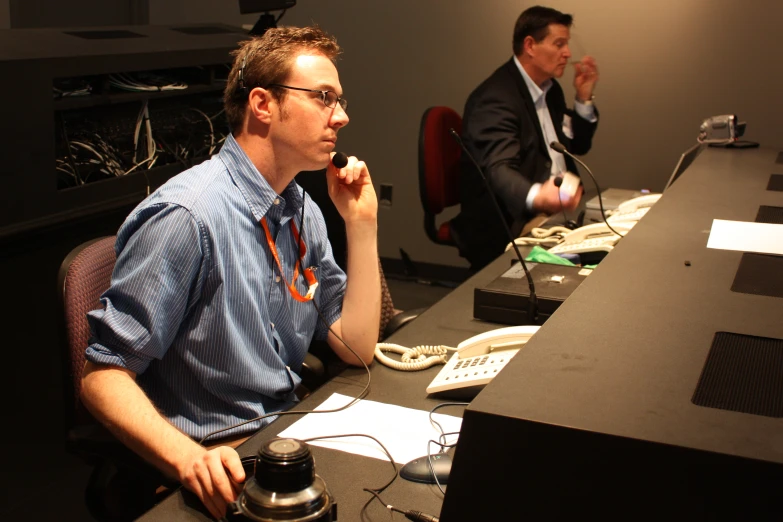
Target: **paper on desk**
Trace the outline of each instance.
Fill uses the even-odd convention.
[[[301,440],[321,436],[357,433],[371,435],[380,441],[389,451],[395,462],[402,464],[428,454],[428,440],[437,440],[441,432],[429,421],[429,412],[366,400],[362,400],[345,410],[334,413],[309,413],[278,435],[284,438],[295,438]],[[387,457],[377,443],[366,437],[348,437],[344,438],[310,441],[309,444],[389,461]],[[445,433],[459,432],[462,418],[436,413],[431,417],[442,426]],[[320,410],[336,409],[350,402],[354,398],[335,393],[315,409]],[[436,453],[441,449],[437,444],[430,444],[430,452]],[[456,442],[457,435],[447,437],[447,443]]]
[[[707,244],[708,248],[783,255],[783,225],[762,223],[733,221],[714,219]]]

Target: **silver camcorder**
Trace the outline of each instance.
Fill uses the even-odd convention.
[[[720,115],[708,118],[703,121],[700,127],[698,139],[699,143],[731,143],[737,141],[744,133],[747,122],[739,122],[736,115]]]

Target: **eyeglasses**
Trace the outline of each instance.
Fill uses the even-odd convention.
[[[269,84],[266,88],[275,87],[308,92],[319,93],[322,101],[327,108],[335,108],[338,103],[339,103],[343,110],[347,110],[348,101],[343,97],[338,96],[335,92],[327,90],[319,90],[302,88],[279,84]]]

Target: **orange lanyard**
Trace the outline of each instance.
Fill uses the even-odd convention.
[[[302,271],[309,286],[307,294],[303,297],[294,285],[299,273],[300,264],[298,259],[297,259],[292,280],[290,284],[286,281],[285,276],[278,254],[275,243],[272,237],[267,224],[266,218],[262,217],[261,223],[266,235],[267,240],[269,247],[276,262],[281,276],[289,291],[294,299],[300,302],[306,302],[313,299],[318,283],[311,268],[306,268]],[[291,220],[291,227],[296,244],[300,245],[300,257],[304,258],[306,251],[306,246],[302,240],[301,244],[298,231],[293,220]]]

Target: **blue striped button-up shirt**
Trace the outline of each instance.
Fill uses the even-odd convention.
[[[167,419],[194,439],[262,414],[287,409],[296,401],[294,390],[299,382],[298,373],[313,336],[324,340],[328,332],[312,303],[293,300],[285,284],[292,279],[297,253],[290,223],[293,217],[299,227],[304,192],[293,180],[278,196],[230,135],[218,155],[170,180],[138,206],[119,229],[116,246],[117,258],[110,289],[100,298],[106,308],[87,315],[94,336],[85,356],[94,363],[121,366],[136,373],[138,384]],[[304,242],[307,248],[303,266],[316,268],[319,286],[314,298],[330,326],[340,317],[346,279],[343,271],[335,264],[321,211],[309,198],[305,205]],[[266,216],[286,277],[281,278],[259,220]],[[266,419],[220,434],[226,436],[254,430],[270,420]],[[307,291],[307,285],[300,273],[295,284],[303,296]]]

